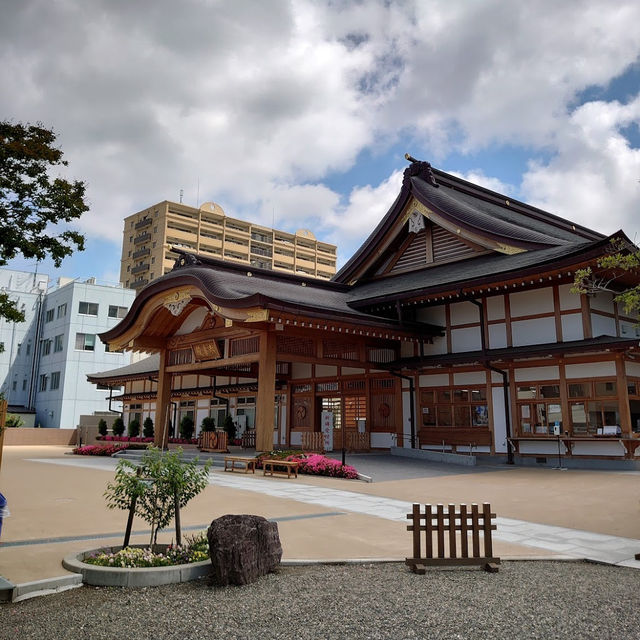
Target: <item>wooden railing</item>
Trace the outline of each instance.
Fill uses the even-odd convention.
[[[414,573],[424,574],[427,566],[480,565],[486,570],[492,572],[498,571],[499,558],[493,556],[492,541],[492,531],[497,528],[493,521],[495,514],[491,512],[490,504],[484,502],[481,512],[477,504],[472,504],[470,512],[466,504],[461,504],[458,512],[454,504],[449,504],[446,513],[442,504],[435,506],[426,503],[424,512],[421,512],[419,504],[414,504],[412,513],[407,514],[407,518],[413,523],[407,526],[407,530],[413,532],[413,556],[405,561],[411,568]],[[423,539],[422,532],[424,532],[424,549],[422,545]]]
[[[255,449],[256,443],[256,434],[255,430],[250,430],[244,432],[241,438],[241,446],[244,448],[250,448]]]
[[[367,432],[363,433],[356,431],[346,431],[346,449],[349,451],[370,451],[370,433]]]
[[[324,452],[324,438],[322,432],[302,432],[301,445],[304,452]]]

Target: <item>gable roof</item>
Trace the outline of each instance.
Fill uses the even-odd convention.
[[[541,210],[435,169],[425,162],[414,161],[405,171],[401,191],[391,208],[376,228],[354,255],[333,278],[335,282],[352,283],[372,277],[383,258],[384,251],[394,249],[393,242],[413,206],[434,224],[452,233],[495,252],[511,254],[541,250],[553,247],[565,247],[569,249],[573,246],[600,240],[606,236]]]

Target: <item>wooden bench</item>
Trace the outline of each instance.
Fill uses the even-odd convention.
[[[454,504],[449,504],[446,513],[442,504],[435,505],[427,504],[422,512],[418,503],[413,505],[412,513],[407,514],[407,518],[413,522],[406,528],[413,533],[413,556],[404,560],[414,573],[425,574],[427,566],[480,565],[489,572],[497,572],[500,558],[493,556],[492,541],[492,531],[497,528],[493,521],[496,517],[488,503],[484,503],[481,511],[477,504],[472,504],[469,511],[466,504],[461,504],[458,512]],[[483,552],[480,551],[482,535]],[[422,541],[424,531],[424,547]]]
[[[236,468],[236,465],[240,465],[239,469],[244,469],[245,473],[248,473],[250,469],[252,473],[255,473],[256,458],[249,457],[235,456],[225,456],[224,461],[225,465],[224,467],[224,471],[229,471],[233,472]]]
[[[298,478],[298,472],[299,462],[295,461],[279,460],[262,460],[263,468],[263,475],[269,475],[273,476],[274,472],[274,467],[284,467],[289,479],[294,472],[294,477]],[[284,474],[284,469],[279,471]]]

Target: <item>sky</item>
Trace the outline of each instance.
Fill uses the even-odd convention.
[[[339,266],[349,258],[390,207],[399,191],[406,152],[437,167],[609,235],[622,228],[632,240],[640,240],[640,3],[635,0],[482,0],[347,1],[335,0],[3,0],[0,27],[0,120],[39,123],[54,129],[69,165],[63,176],[86,181],[89,211],[73,226],[86,235],[87,249],[66,259],[59,271],[47,260],[36,267],[49,275],[118,281],[124,217],[165,199],[198,206],[207,200],[220,203],[227,215],[290,231],[309,227],[318,239],[338,245]],[[8,266],[31,272],[37,264],[18,258]]]

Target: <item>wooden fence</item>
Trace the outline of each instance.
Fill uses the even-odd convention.
[[[324,434],[321,432],[302,432],[301,437],[301,446],[303,451],[308,452],[324,452]]]
[[[249,449],[255,449],[256,445],[256,430],[246,430],[243,434],[241,438],[241,444],[242,448]]]
[[[370,451],[370,432],[363,433],[356,431],[346,431],[347,440],[346,441],[346,449],[353,452],[358,451]]]
[[[492,541],[492,531],[497,528],[493,521],[495,514],[491,512],[490,504],[484,502],[481,512],[477,504],[472,504],[469,511],[467,504],[461,504],[458,512],[454,504],[449,504],[446,513],[442,504],[435,506],[427,503],[422,513],[419,504],[414,504],[412,513],[407,514],[407,518],[413,522],[406,529],[413,533],[413,556],[405,561],[411,568],[414,573],[424,574],[427,566],[474,565],[480,565],[488,571],[496,572],[501,559],[493,556]],[[422,545],[423,539],[422,532],[424,532],[424,550]]]

